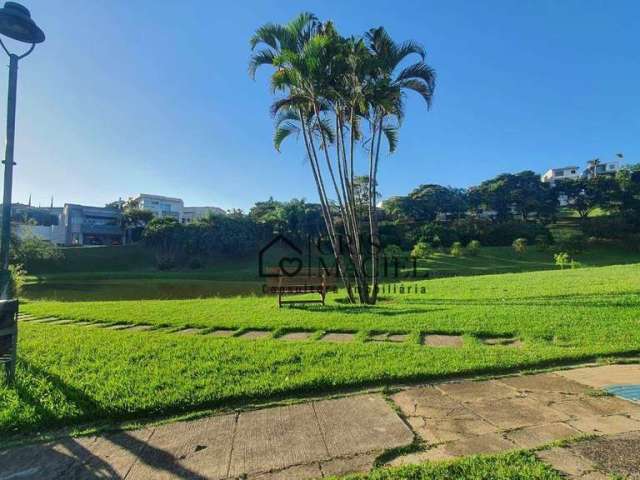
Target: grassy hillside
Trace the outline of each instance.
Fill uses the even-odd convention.
[[[57,425],[174,414],[242,402],[364,385],[376,385],[536,367],[596,357],[640,352],[640,264],[560,271],[451,278],[404,284],[424,286],[427,293],[386,294],[377,307],[359,307],[342,304],[340,295],[333,295],[326,307],[316,306],[278,309],[272,297],[248,297],[171,300],[79,302],[34,301],[23,304],[22,310],[36,315],[159,325],[270,329],[275,337],[288,330],[310,330],[317,332],[312,340],[291,342],[275,339],[250,340],[199,335],[182,335],[156,331],[116,331],[92,327],[22,323],[20,338],[20,359],[17,389],[0,387],[0,431],[11,432],[39,429]],[[426,333],[463,334],[464,346],[457,349],[420,346],[419,337]],[[335,345],[317,340],[320,331],[357,331],[357,341]],[[369,334],[384,331],[409,333],[408,341],[396,344],[370,341]],[[516,336],[524,342],[521,348],[484,345],[483,336]]]

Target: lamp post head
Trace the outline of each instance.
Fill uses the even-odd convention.
[[[15,2],[7,1],[2,9],[0,7],[0,33],[15,40],[27,43],[36,44],[45,41],[45,36],[43,32],[31,18],[29,10],[23,6]]]

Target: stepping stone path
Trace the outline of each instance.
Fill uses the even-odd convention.
[[[433,347],[448,347],[459,348],[463,346],[463,340],[462,336],[458,335],[441,335],[431,334],[429,335],[424,335],[422,339],[422,344],[427,345]]]
[[[36,317],[30,316],[23,320],[35,323],[48,323],[58,325],[90,326],[112,330],[142,331],[153,330],[157,332],[174,333],[183,335],[192,334],[202,334],[212,337],[233,337],[237,334],[237,329],[219,328],[203,333],[208,329],[191,327],[176,331],[176,326],[164,326],[160,327],[148,325],[124,324],[114,325],[106,322],[86,321],[77,321],[55,317]],[[463,335],[431,334],[426,334],[422,336],[421,344],[428,347],[462,348],[464,344]],[[411,334],[405,333],[398,333],[384,332],[371,335],[367,340],[375,342],[408,343]],[[481,343],[490,347],[499,346],[506,346],[520,348],[524,344],[516,337],[484,337],[479,339]],[[355,341],[358,332],[327,332],[318,340],[335,343],[346,343]],[[307,331],[291,331],[275,339],[286,341],[301,341],[310,340],[316,332]],[[273,332],[269,330],[250,329],[243,332],[236,338],[249,339],[261,339],[273,336]]]
[[[237,338],[248,339],[260,339],[264,338],[271,337],[272,333],[271,331],[265,330],[247,330]]]
[[[308,332],[301,331],[297,332],[290,332],[283,335],[277,338],[279,339],[287,341],[295,341],[308,340],[313,334],[313,332]]]
[[[340,343],[351,342],[355,339],[356,333],[345,333],[331,332],[325,334],[320,340],[322,341]]]

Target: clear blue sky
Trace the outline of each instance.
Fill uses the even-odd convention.
[[[429,63],[438,71],[438,83],[433,108],[429,113],[418,98],[411,98],[397,153],[383,161],[379,188],[385,196],[404,194],[421,182],[465,187],[502,172],[578,164],[597,156],[606,160],[623,151],[628,162],[640,162],[640,52],[637,31],[640,15],[640,1],[503,1],[253,1],[219,2],[212,0],[24,0],[47,35],[47,41],[20,65],[14,201],[25,201],[31,192],[35,204],[72,202],[98,205],[141,192],[183,197],[188,205],[215,205],[247,209],[258,199],[303,197],[316,201],[312,180],[300,145],[286,144],[281,155],[273,150],[266,68],[254,82],[247,77],[248,40],[255,28],[267,21],[285,22],[301,10],[313,11],[322,19],[333,19],[343,34],[356,34],[383,24],[397,40],[415,39],[427,47]],[[0,80],[2,129],[4,133],[6,68]]]

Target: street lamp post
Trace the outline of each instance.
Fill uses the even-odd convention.
[[[29,10],[20,4],[8,1],[0,11],[0,34],[21,42],[27,43],[31,45],[27,51],[20,55],[10,52],[0,37],[0,45],[9,57],[9,74],[6,131],[6,147],[4,165],[4,183],[2,217],[2,228],[0,240],[0,262],[1,274],[0,295],[2,299],[7,299],[9,295],[10,275],[8,269],[9,261],[11,217],[12,187],[14,159],[15,121],[17,83],[18,61],[31,53],[37,44],[43,42],[45,38],[43,31],[39,28],[31,18]]]

